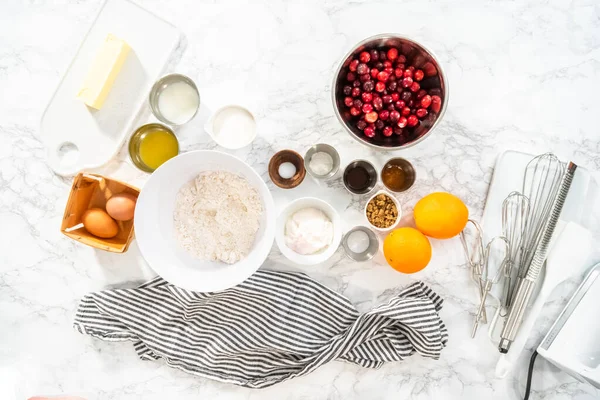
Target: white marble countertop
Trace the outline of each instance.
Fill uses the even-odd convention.
[[[380,164],[392,154],[375,153],[350,139],[334,116],[330,96],[332,74],[343,54],[362,38],[382,32],[400,32],[427,44],[442,59],[450,84],[450,102],[443,122],[428,140],[400,154],[415,163],[419,178],[412,191],[398,197],[409,211],[419,198],[435,189],[452,192],[465,200],[473,217],[480,218],[495,159],[506,148],[538,153],[551,150],[596,172],[600,169],[600,136],[598,129],[600,73],[600,6],[594,1],[394,1],[384,2],[332,0],[297,2],[259,0],[250,2],[141,0],[140,4],[178,26],[186,36],[185,50],[171,69],[193,77],[201,90],[204,110],[193,122],[178,131],[184,150],[217,148],[202,130],[207,111],[240,95],[252,102],[260,119],[260,135],[252,146],[233,153],[253,165],[273,190],[278,206],[307,192],[334,203],[349,225],[360,220],[359,203],[347,194],[338,182],[328,187],[319,187],[308,179],[296,190],[285,192],[273,186],[266,172],[268,158],[276,151],[288,147],[302,152],[315,142],[335,144],[345,162],[359,155]],[[40,115],[101,4],[100,0],[81,0],[24,2],[9,0],[0,4],[0,300],[0,399],[22,399],[35,394],[82,394],[91,399],[394,399],[522,399],[527,355],[522,358],[518,373],[505,380],[495,380],[493,371],[498,354],[482,332],[474,341],[469,337],[476,297],[457,239],[433,243],[433,260],[426,270],[413,276],[402,275],[380,262],[359,264],[348,261],[340,250],[326,265],[307,269],[307,273],[350,298],[363,311],[412,280],[423,280],[446,299],[442,314],[451,336],[439,362],[416,357],[372,371],[336,361],[305,377],[263,390],[251,390],[193,377],[154,362],[140,361],[129,343],[104,343],[78,334],[70,327],[78,300],[89,291],[138,282],[154,275],[144,263],[135,242],[125,255],[110,254],[75,243],[58,232],[71,181],[54,175],[45,163],[45,150],[38,137]],[[532,399],[592,399],[600,395],[591,385],[582,384],[538,357]],[[573,281],[555,291],[528,346],[535,347],[576,285]],[[148,176],[134,169],[124,152],[98,172],[141,185]],[[266,268],[292,268],[274,246]]]

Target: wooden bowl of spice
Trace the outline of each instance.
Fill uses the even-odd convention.
[[[380,190],[370,198],[365,207],[365,215],[371,227],[376,230],[382,232],[386,232],[395,228],[399,223],[401,216],[401,207],[399,203],[392,194],[383,190]]]
[[[272,182],[277,186],[284,189],[291,189],[297,187],[304,180],[306,173],[303,157],[297,152],[290,150],[281,150],[274,155],[269,162],[268,171]]]

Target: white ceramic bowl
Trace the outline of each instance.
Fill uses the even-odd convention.
[[[291,261],[301,265],[314,265],[325,261],[331,257],[337,250],[341,242],[342,237],[341,220],[339,215],[335,209],[325,201],[316,198],[306,197],[295,200],[288,204],[278,218],[275,237],[278,246],[283,255]],[[313,207],[321,210],[328,216],[332,223],[334,232],[331,245],[321,252],[316,254],[308,255],[302,255],[297,253],[288,247],[285,242],[285,225],[289,217],[299,209]]]
[[[402,217],[402,209],[400,204],[393,194],[385,190],[380,190],[376,193],[366,202],[364,210],[364,215],[367,222],[371,228],[379,232],[388,232],[392,230],[397,227]],[[379,228],[373,225],[368,219],[366,215],[367,211],[367,207],[370,201],[380,194],[384,194],[391,198],[395,204],[397,208],[398,212],[398,216],[394,224],[387,228]]]
[[[218,109],[214,112],[206,123],[204,127],[205,130],[217,144],[225,148],[233,150],[242,148],[252,143],[256,137],[257,133],[257,124],[256,118],[250,110],[242,105],[230,104],[231,105],[226,105]],[[238,136],[231,138],[220,138],[215,132],[215,124],[222,123],[227,113],[227,112],[235,111],[246,114],[254,123],[254,128],[250,135],[246,137]]]
[[[275,233],[276,218],[273,199],[266,185],[259,175],[248,165],[236,157],[216,151],[192,151],[170,159],[155,171],[143,187],[137,201],[134,223],[136,237],[141,253],[152,269],[169,282],[185,289],[201,292],[217,291],[235,286],[251,276],[263,263],[271,250]],[[227,171],[243,177],[258,191],[263,203],[263,214],[252,250],[245,258],[234,264],[229,265],[224,263],[199,260],[187,253],[176,241],[174,233],[173,215],[176,196],[181,187],[203,171]]]

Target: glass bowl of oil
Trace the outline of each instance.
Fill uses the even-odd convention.
[[[128,148],[130,157],[135,166],[141,170],[147,172],[152,173],[165,162],[179,154],[179,143],[177,138],[172,130],[164,125],[156,123],[150,123],[142,126],[136,130],[130,139]]]

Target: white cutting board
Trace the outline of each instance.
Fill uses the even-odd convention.
[[[513,191],[522,192],[523,177],[527,165],[535,155],[514,151],[506,151],[498,157],[489,189],[483,214],[480,223],[484,233],[484,244],[492,238],[502,234],[502,204],[505,198]],[[599,224],[600,218],[600,192],[594,176],[584,168],[578,167],[561,214],[560,219],[565,222],[574,222],[593,232]],[[493,342],[497,342],[502,325],[501,321],[496,326],[495,332],[490,329],[489,335]],[[502,285],[495,285],[492,290],[491,295],[498,299],[501,292]],[[573,161],[577,164],[577,160],[560,160],[564,162]],[[497,261],[489,265],[500,265]],[[490,300],[487,305],[495,305]]]
[[[46,147],[48,164],[57,173],[64,176],[72,175],[83,169],[101,166],[110,160],[119,150],[123,142],[132,132],[138,112],[145,103],[152,85],[159,77],[180,40],[180,33],[175,27],[132,2],[127,0],[107,0],[103,5],[46,109],[41,120],[41,138]],[[131,51],[101,110],[93,110],[75,97],[104,40],[109,33],[127,42],[131,46]]]

